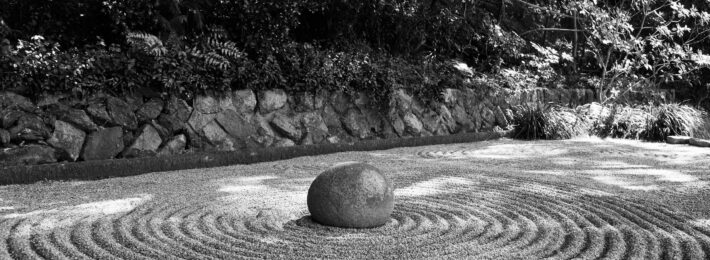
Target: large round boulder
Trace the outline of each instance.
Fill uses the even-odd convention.
[[[307,199],[307,204],[313,220],[324,225],[351,228],[365,228],[381,226],[389,220],[394,207],[394,190],[392,182],[374,166],[363,163],[354,162],[338,165],[323,172],[314,180],[309,189]]]

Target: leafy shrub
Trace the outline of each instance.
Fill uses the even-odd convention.
[[[551,104],[543,105],[526,105],[516,107],[514,115],[514,127],[513,134],[514,138],[527,139],[567,139],[583,135],[588,134],[588,126],[572,109]]]

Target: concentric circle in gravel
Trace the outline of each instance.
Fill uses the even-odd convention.
[[[243,257],[301,259],[352,257],[369,259],[376,258],[416,259],[421,258],[529,259],[538,258],[563,259],[577,258],[586,259],[602,258],[617,259],[706,259],[710,254],[710,229],[706,226],[695,225],[674,213],[657,206],[619,198],[601,191],[566,185],[562,187],[554,184],[507,177],[486,178],[440,177],[426,180],[414,180],[411,185],[396,190],[397,203],[391,221],[381,227],[370,229],[345,229],[323,226],[312,221],[303,209],[287,211],[276,209],[258,210],[254,215],[245,215],[214,204],[150,200],[123,214],[77,217],[61,226],[63,216],[46,212],[36,216],[8,217],[0,221],[0,234],[10,234],[0,246],[0,256],[18,259],[48,258],[141,259],[185,258],[190,259],[231,259]]]

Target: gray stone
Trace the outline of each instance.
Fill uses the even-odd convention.
[[[381,226],[389,221],[394,208],[394,187],[392,182],[378,169],[371,165],[360,163],[347,163],[338,165],[323,172],[312,182],[307,195],[307,205],[313,220],[324,225],[349,228],[367,228]]]
[[[328,128],[323,119],[318,113],[314,112],[310,112],[303,115],[301,119],[301,123],[305,129],[307,134],[307,138],[306,139],[313,143],[318,144],[324,142],[328,135]]]
[[[106,101],[106,109],[113,125],[122,126],[127,129],[134,130],[138,127],[138,123],[136,117],[131,108],[126,102],[120,99],[113,97],[109,97]]]
[[[164,102],[160,99],[154,98],[143,104],[138,110],[136,114],[138,121],[143,123],[148,122],[155,119],[160,115],[162,111],[164,106]]]
[[[496,106],[495,109],[494,113],[495,115],[495,122],[503,128],[508,127],[509,123],[504,112],[503,111],[500,106]]]
[[[429,110],[427,111],[422,113],[420,120],[422,124],[423,128],[430,132],[434,133],[438,132],[438,128],[444,127],[439,124],[439,115],[433,111]]]
[[[45,123],[43,119],[36,115],[26,114],[19,118],[14,126],[8,129],[13,140],[28,141],[35,141],[46,140],[51,134],[51,130]]]
[[[449,106],[453,106],[457,104],[460,94],[461,96],[460,90],[448,88],[443,91],[443,99],[445,104]]]
[[[110,115],[108,113],[105,104],[102,102],[95,101],[91,101],[86,109],[86,112],[92,117],[93,117],[96,122],[102,125],[107,124],[112,120]]]
[[[224,129],[215,121],[212,121],[206,125],[201,131],[206,139],[214,146],[221,151],[234,151],[238,149],[238,147],[234,139],[232,139]]]
[[[223,128],[228,134],[235,138],[245,139],[249,136],[256,134],[256,130],[249,119],[245,118],[245,116],[239,114],[233,110],[229,109],[223,111],[217,115],[216,120]]]
[[[473,130],[473,126],[474,124],[470,117],[463,107],[459,105],[457,105],[451,110],[451,114],[454,119],[458,124],[462,126],[462,130],[466,131],[470,131]]]
[[[42,145],[25,145],[27,146],[22,146],[11,148],[0,149],[0,166],[34,165],[41,164],[53,163],[57,162],[56,150],[51,147]]]
[[[7,109],[18,109],[29,112],[35,110],[36,106],[27,98],[12,92],[2,91],[0,94],[0,111]]]
[[[203,113],[196,109],[195,109],[190,117],[188,121],[188,123],[194,130],[199,132],[202,129],[208,124],[214,120],[217,116],[217,114],[207,114]]]
[[[313,93],[309,92],[299,92],[293,95],[293,97],[294,104],[292,106],[296,112],[302,112],[311,111],[316,109],[315,100]]]
[[[459,128],[457,124],[450,111],[446,105],[441,105],[438,107],[438,111],[440,118],[440,120],[441,124],[447,128],[448,132],[453,133],[459,132]]]
[[[43,108],[47,106],[52,105],[59,104],[60,100],[64,99],[68,97],[70,97],[66,94],[53,94],[43,93],[39,98],[37,102],[37,106]]]
[[[405,127],[405,131],[415,136],[417,136],[421,134],[423,127],[423,126],[420,120],[411,112],[407,112],[403,117],[402,119]]]
[[[495,113],[489,108],[487,107],[482,107],[480,111],[482,112],[480,113],[483,125],[486,128],[491,128],[495,125],[496,119]]]
[[[325,123],[328,128],[340,128],[342,125],[339,116],[331,105],[326,105],[323,110],[322,115],[322,117]]]
[[[286,105],[288,98],[284,90],[280,89],[275,89],[271,90],[260,91],[258,97],[259,111],[263,114],[269,113],[282,108]]]
[[[395,113],[391,113],[389,116],[389,119],[394,130],[394,131],[398,136],[403,137],[406,135],[404,122],[403,121],[400,116]]]
[[[371,105],[372,105],[370,99],[366,94],[362,92],[358,92],[355,97],[353,104],[361,111],[369,110]]]
[[[296,145],[295,142],[290,139],[288,139],[284,138],[277,141],[273,144],[273,147],[291,147]]]
[[[689,140],[689,144],[694,146],[703,147],[710,147],[710,140],[697,138],[692,138]]]
[[[285,136],[297,142],[301,140],[302,136],[302,132],[295,126],[293,124],[291,119],[286,116],[281,114],[277,114],[271,121],[271,124],[276,131]]]
[[[184,134],[180,134],[180,135],[175,136],[167,141],[157,152],[157,156],[167,156],[180,154],[185,149],[187,142],[186,136]]]
[[[353,104],[352,103],[346,94],[342,91],[336,91],[331,94],[331,104],[335,112],[341,114],[345,113],[351,108]]]
[[[398,89],[392,93],[392,108],[393,108],[398,111],[405,112],[409,112],[411,109],[412,104],[413,100],[411,96],[408,94],[402,89]]]
[[[254,142],[256,144],[260,147],[262,147],[262,148],[271,146],[273,143],[275,138],[272,136],[264,136],[258,135],[260,136],[252,136],[250,137],[250,141]]]
[[[100,160],[113,158],[117,155],[124,149],[123,134],[121,127],[113,127],[90,133],[86,138],[83,151],[81,157],[82,158],[87,161],[92,160]]]
[[[314,103],[315,109],[319,109],[318,110],[322,108],[326,105],[326,101],[329,95],[329,94],[327,91],[323,90],[318,90],[315,95],[314,98]]]
[[[157,122],[167,130],[170,134],[171,135],[181,130],[186,129],[186,125],[184,121],[182,121],[175,116],[170,114],[167,114],[163,113],[158,117]]]
[[[253,119],[257,132],[257,134],[263,136],[273,137],[276,135],[275,134],[269,123],[268,119],[258,114],[256,114]]]
[[[4,129],[0,128],[0,145],[4,145],[10,143],[11,139],[11,135],[10,135],[9,131],[8,131]]]
[[[66,159],[71,161],[75,161],[78,159],[86,137],[86,133],[69,123],[57,119],[54,124],[54,132],[47,142],[63,154],[62,159]]]
[[[687,136],[669,136],[666,138],[666,142],[670,144],[689,144],[691,137]]]
[[[346,113],[341,119],[342,124],[347,132],[351,135],[360,139],[364,139],[368,137],[369,133],[361,124],[364,120],[361,114],[357,110],[353,108],[354,109],[349,109]]]
[[[174,96],[171,96],[166,104],[164,109],[166,114],[172,115],[178,120],[184,123],[188,120],[191,114],[193,109],[187,104],[187,102]]]
[[[171,132],[166,128],[160,124],[155,120],[151,120],[151,121],[147,123],[150,124],[159,134],[161,138],[161,139],[165,140],[170,138],[171,136],[172,138],[173,133]]]
[[[235,108],[237,112],[245,113],[243,112],[253,113],[255,109],[257,104],[257,100],[256,96],[253,91],[249,89],[239,90],[233,92],[232,101]]]
[[[199,95],[195,97],[193,106],[195,110],[199,112],[205,114],[213,114],[221,112],[227,109],[233,109],[234,107],[233,101],[231,95],[222,96],[211,93],[207,95]]]
[[[0,128],[3,128],[8,129],[16,125],[17,121],[21,118],[25,117],[29,115],[28,113],[20,110],[14,109],[6,109],[8,110],[0,111]]]
[[[138,136],[128,148],[124,152],[124,157],[136,157],[130,155],[136,155],[155,154],[162,142],[162,140],[158,132],[154,127],[149,124],[145,124],[140,130]]]
[[[98,130],[98,126],[95,124],[84,110],[78,109],[68,108],[63,115],[56,117],[59,119],[73,124],[83,130],[89,132]]]

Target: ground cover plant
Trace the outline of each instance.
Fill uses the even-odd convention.
[[[378,258],[573,259],[706,259],[710,254],[710,206],[706,202],[710,195],[710,178],[706,173],[710,152],[704,148],[616,139],[581,139],[554,141],[521,141],[505,139],[475,143],[403,148],[382,151],[342,153],[256,164],[158,173],[93,181],[64,181],[0,187],[0,259],[65,258],[116,259],[194,258],[205,259],[261,258],[280,259],[345,258],[369,259]],[[371,229],[345,229],[322,226],[310,220],[306,203],[307,188],[318,174],[334,164],[353,160],[366,162],[380,168],[395,184],[395,208],[391,219],[384,226]]]

